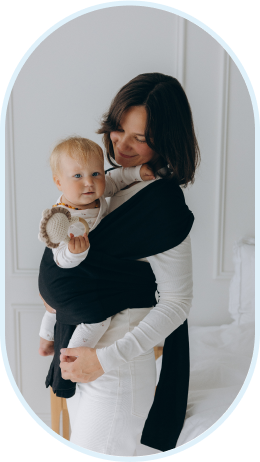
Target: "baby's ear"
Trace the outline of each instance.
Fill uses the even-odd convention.
[[[61,191],[61,185],[60,180],[58,176],[54,175],[53,178],[53,180],[59,190]]]

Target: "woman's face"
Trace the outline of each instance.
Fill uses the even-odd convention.
[[[119,126],[117,130],[110,133],[110,138],[112,142],[114,151],[115,159],[116,162],[124,167],[130,167],[144,164],[158,156],[147,144],[145,138],[145,131],[147,115],[144,106],[133,106],[126,111],[123,115]]]

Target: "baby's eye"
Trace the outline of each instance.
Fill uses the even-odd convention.
[[[76,178],[80,178],[81,176],[81,174],[75,174],[74,177]]]
[[[91,174],[93,175],[92,176],[96,177],[97,176],[101,174],[99,172],[95,172]]]

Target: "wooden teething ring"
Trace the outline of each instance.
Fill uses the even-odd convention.
[[[89,226],[85,219],[84,219],[80,217],[79,218],[79,222],[80,222],[84,225],[86,234],[88,235],[89,233]]]

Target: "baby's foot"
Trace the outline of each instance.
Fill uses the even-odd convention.
[[[54,341],[49,341],[44,339],[40,337],[40,346],[38,351],[41,356],[46,356],[53,355],[54,353]]]

